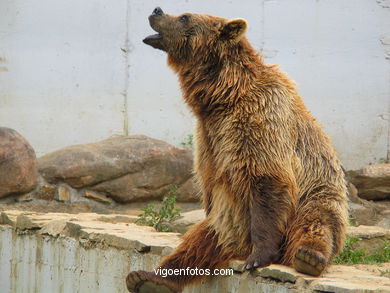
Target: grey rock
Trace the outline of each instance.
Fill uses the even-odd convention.
[[[27,216],[23,214],[17,216],[16,221],[15,227],[18,229],[22,230],[39,229],[40,227],[40,226],[31,220],[30,217]]]
[[[317,278],[310,284],[310,288],[315,292],[324,292],[347,293],[386,292],[390,292],[390,283],[388,278],[379,276],[373,273],[372,273],[347,266],[331,266],[328,270],[321,278]]]
[[[55,197],[56,193],[56,189],[57,189],[56,185],[50,184],[45,181],[42,177],[43,176],[39,176],[38,181],[38,185],[36,189],[32,192],[35,199],[42,200],[53,200]]]
[[[194,177],[190,177],[187,181],[182,184],[178,189],[177,192],[178,195],[177,200],[181,202],[198,202],[200,199],[200,191],[198,186]]]
[[[99,142],[81,145],[71,146],[46,155],[38,159],[39,172],[51,184],[65,183],[76,189],[84,188],[105,194],[118,202],[124,203],[143,200],[161,199],[173,185],[180,186],[192,177],[192,151],[188,149],[177,148],[162,141],[139,135],[134,136],[115,136]]]
[[[362,226],[355,227],[351,226],[347,227],[347,237],[359,238],[359,241],[352,243],[351,246],[353,249],[362,248],[367,252],[372,253],[376,250],[383,248],[386,243],[390,240],[390,230],[385,228],[374,226],[370,226],[360,225]]]
[[[379,200],[390,199],[390,164],[382,163],[384,164],[377,164],[365,166],[359,170],[349,171],[348,175],[351,181],[357,188],[359,197],[368,200]]]
[[[55,199],[62,202],[70,202],[71,200],[71,190],[66,186],[61,186],[63,185],[59,186],[58,186],[56,194]]]
[[[245,261],[239,260],[233,260],[229,262],[229,268],[233,269],[236,273],[237,272],[241,273],[246,271],[245,266]]]
[[[271,278],[278,281],[295,283],[299,277],[304,276],[304,275],[299,273],[292,268],[286,266],[273,264],[267,267],[261,268],[256,269],[255,274],[265,278]]]
[[[363,204],[364,202],[358,195],[358,191],[356,187],[350,182],[348,182],[347,187],[347,192],[348,198],[352,203]]]
[[[92,199],[99,202],[106,204],[111,204],[112,202],[113,201],[104,195],[100,193],[90,191],[86,190],[83,194],[83,197],[90,199]]]
[[[372,206],[364,204],[364,205],[351,202],[350,204],[349,202],[349,209],[350,217],[355,225],[375,225],[378,220],[379,210],[375,207],[377,206]]]
[[[383,211],[382,211],[380,219],[376,224],[378,226],[383,228],[390,229],[390,210],[388,209]]]
[[[205,219],[206,215],[203,209],[200,209],[191,211],[183,213],[182,213],[180,218],[176,220],[172,223],[172,230],[175,232],[184,233],[189,230],[192,226],[201,221]]]

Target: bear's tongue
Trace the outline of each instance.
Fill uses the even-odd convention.
[[[162,34],[161,36],[158,32],[157,34],[154,34],[146,37],[143,41],[145,42],[145,40],[152,39],[160,39],[162,38]]]

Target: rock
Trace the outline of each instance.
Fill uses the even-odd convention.
[[[313,277],[296,272],[293,268],[274,264],[267,267],[257,269],[253,272],[253,276],[260,276],[264,278],[269,278],[286,284],[286,282],[296,284],[299,288],[297,292],[327,292],[344,293],[367,292],[389,292],[390,288],[390,283],[388,278],[380,276],[378,273],[360,270],[356,268],[348,266],[334,265],[330,266],[324,274],[320,277]]]
[[[57,189],[55,185],[47,183],[41,176],[39,176],[38,185],[36,189],[34,190],[33,195],[35,199],[44,200],[54,200],[55,194]]]
[[[71,214],[57,213],[41,213],[33,212],[18,210],[8,210],[0,214],[0,224],[5,224],[10,225],[21,230],[30,229],[38,229],[47,223],[52,221],[54,219],[62,219],[71,218]],[[89,217],[93,214],[85,214]],[[91,216],[95,219],[97,215],[95,215],[95,217]]]
[[[382,211],[381,215],[381,219],[375,225],[383,228],[390,229],[390,210],[388,209],[383,211]]]
[[[189,179],[178,188],[177,193],[177,200],[181,202],[197,202],[200,200],[199,196],[200,192],[199,188],[195,181],[195,177],[192,177]]]
[[[351,226],[347,227],[347,233],[348,237],[352,237],[366,239],[380,238],[384,238],[390,240],[390,230],[381,227],[360,225],[362,226],[355,227]]]
[[[359,225],[380,226],[384,228],[390,228],[390,201],[386,200],[376,201],[371,201],[360,199],[357,202],[349,201],[349,214],[351,221],[353,225]]]
[[[196,210],[187,212],[181,214],[181,218],[180,218],[176,220],[172,223],[172,230],[175,232],[184,233],[190,229],[193,225],[205,219],[205,213],[203,209],[198,209],[200,210]]]
[[[98,193],[90,191],[85,191],[83,194],[84,197],[90,199],[92,199],[99,202],[106,204],[111,204],[112,202],[113,201],[104,195],[99,193]]]
[[[57,237],[65,230],[67,221],[66,219],[61,219],[57,220],[53,220],[43,225],[39,232],[41,234],[46,235],[50,235],[56,237]]]
[[[368,200],[379,200],[390,199],[390,164],[382,163],[384,164],[378,164],[370,165],[366,166],[359,170],[351,171],[348,172],[348,175],[351,181],[356,187],[358,190],[358,197]]]
[[[39,172],[50,184],[65,183],[77,189],[88,187],[88,190],[104,193],[116,201],[124,203],[128,202],[151,199],[161,199],[173,185],[179,186],[186,182],[192,175],[192,150],[177,148],[159,140],[140,135],[134,136],[116,136],[99,142],[82,145],[71,146],[46,155],[38,159]]]
[[[390,292],[390,283],[388,278],[379,276],[377,274],[357,269],[353,267],[345,266],[337,266],[333,265],[328,270],[321,278],[314,279],[310,285],[310,288],[315,292],[333,292],[337,293],[376,292]]]
[[[46,185],[39,186],[39,188],[36,193],[36,197],[37,199],[48,200],[53,200],[55,195],[56,187],[53,185],[48,184]]]
[[[76,278],[86,272],[95,276],[112,277],[109,285],[124,279],[130,270],[152,270],[157,267],[161,259],[181,243],[180,234],[156,232],[153,228],[132,224],[133,218],[120,214],[105,215],[90,213],[71,214],[6,210],[0,213],[0,228],[2,243],[0,247],[0,256],[3,256],[2,261],[3,274],[15,271],[30,270],[29,280],[21,282],[25,284],[31,282],[35,292],[43,292],[35,286],[36,280],[44,279],[44,274],[36,276],[41,272],[57,272],[68,268],[73,271]],[[335,292],[339,293],[374,292],[390,292],[390,281],[388,277],[390,269],[390,263],[375,265],[359,265],[351,266],[331,265],[321,277],[313,277],[296,272],[293,268],[275,264],[249,272],[243,269],[244,261],[236,260],[228,263],[235,273],[229,276],[215,276],[198,283],[193,288],[187,288],[182,292],[296,292]],[[377,231],[363,227],[364,232],[356,230],[358,236],[368,235],[367,231],[374,231],[372,235],[386,235],[387,231]],[[109,275],[113,271],[100,271],[106,267],[111,259],[114,264],[111,268],[120,267],[117,273]],[[52,287],[64,280],[55,281],[48,279]],[[106,292],[104,288],[95,286],[95,291]],[[122,292],[125,288],[121,285],[115,292]],[[44,269],[35,270],[37,265]],[[81,289],[72,292],[85,292]],[[124,261],[118,265],[119,259]],[[88,267],[80,266],[88,263]],[[74,282],[74,278],[69,278]]]
[[[240,272],[241,273],[246,271],[245,266],[245,261],[241,260],[234,260],[230,261],[228,266],[236,272]]]
[[[8,128],[0,127],[0,199],[11,194],[16,194],[27,193],[35,188],[37,181],[37,175],[36,158],[34,150],[30,145],[20,134],[13,130]]]
[[[378,249],[382,249],[386,242],[390,241],[390,230],[381,227],[373,226],[368,226],[360,225],[362,226],[354,227],[351,226],[347,227],[347,237],[359,238],[359,241],[352,243],[351,246],[354,249],[358,248],[362,248],[366,251],[371,253]]]
[[[17,198],[17,202],[29,202],[34,200],[34,199],[31,193],[26,193],[28,194],[24,194]]]
[[[356,187],[350,182],[348,182],[347,187],[347,193],[348,197],[351,202],[359,204],[363,204],[364,202],[358,195],[358,191]]]
[[[388,263],[374,264],[360,264],[354,265],[355,268],[360,270],[374,273],[379,276],[381,276],[386,277],[390,279],[390,263],[386,262]]]
[[[115,215],[105,215],[97,217],[96,220],[103,222],[112,223],[112,224],[121,223],[134,223],[138,220],[138,216],[130,215],[117,215],[113,214]]]
[[[56,195],[55,199],[59,201],[66,202],[70,202],[71,198],[71,192],[69,188],[65,186],[59,186],[57,189]]]
[[[13,226],[16,222],[16,216],[11,215],[7,214],[9,213],[1,212],[0,217],[0,224],[3,225],[8,225]]]
[[[158,254],[171,251],[181,242],[180,235],[176,233],[158,232],[151,227],[145,226],[140,226],[133,223],[131,219],[123,215],[106,215],[104,221],[102,221],[102,215],[82,213],[77,215],[58,213],[41,213],[17,211],[8,211],[0,213],[0,224],[7,225],[11,225],[20,230],[40,230],[39,233],[48,235],[81,238],[94,244],[99,243],[127,250],[135,249],[141,252],[150,252]],[[109,221],[110,217],[115,223]],[[120,221],[122,218],[125,222]]]
[[[21,214],[22,215],[18,215],[16,219],[16,223],[15,227],[20,230],[24,230],[39,229],[40,227],[40,226],[32,221],[28,216]]]
[[[278,281],[295,283],[299,277],[304,277],[308,278],[310,277],[300,273],[299,273],[294,269],[290,267],[285,266],[281,265],[273,264],[269,266],[262,268],[258,268],[254,273],[255,276],[259,275],[260,276],[264,278],[271,278]]]
[[[378,209],[374,206],[372,207],[355,203],[351,202],[350,204],[349,202],[349,211],[350,217],[355,225],[375,225],[378,220]]]

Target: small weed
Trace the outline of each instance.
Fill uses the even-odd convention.
[[[336,264],[346,264],[350,265],[355,264],[362,263],[363,259],[366,255],[365,250],[361,248],[357,249],[352,249],[352,245],[361,240],[358,238],[347,238],[345,244],[343,251],[338,255],[337,255],[333,261]]]
[[[351,217],[350,218],[349,216],[348,221],[349,226],[357,227],[357,225],[355,219]]]
[[[168,193],[163,199],[159,208],[152,204],[148,204],[142,211],[143,211],[138,217],[136,222],[140,224],[154,227],[157,231],[162,232],[171,232],[170,223],[179,218],[180,218],[180,209],[175,207],[176,201],[176,196],[177,187],[172,187]]]
[[[193,147],[193,135],[191,134],[189,135],[187,135],[187,140],[183,142],[182,142],[179,144],[183,147]]]
[[[368,263],[381,263],[390,262],[390,245],[389,241],[384,241],[382,247],[378,249],[375,250],[374,253],[371,254],[367,256],[367,259]]]
[[[338,264],[352,265],[355,264],[377,264],[386,262],[390,262],[390,244],[388,241],[384,241],[382,247],[374,250],[368,253],[362,248],[353,248],[353,244],[360,241],[360,238],[347,238],[344,249],[333,261],[333,263]]]
[[[390,270],[388,269],[384,270],[379,270],[380,276],[381,276],[385,277],[390,278]]]

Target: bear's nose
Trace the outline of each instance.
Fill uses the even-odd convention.
[[[160,7],[156,7],[153,11],[152,15],[161,16],[164,14],[161,8]]]

